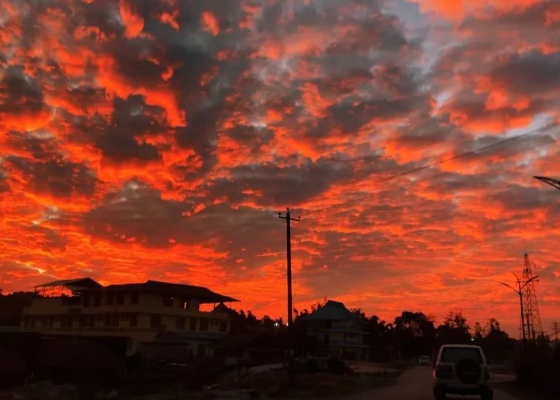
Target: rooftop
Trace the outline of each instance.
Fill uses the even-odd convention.
[[[90,278],[77,278],[75,279],[63,280],[59,280],[35,286],[34,289],[43,288],[48,288],[61,287],[59,286],[65,287],[73,291],[79,291],[85,289],[97,289],[102,287],[102,285]]]
[[[134,291],[154,293],[165,295],[190,297],[199,299],[201,304],[203,303],[237,302],[239,300],[216,293],[204,287],[182,284],[176,284],[149,280],[144,283],[138,283],[114,285],[107,286],[103,289],[113,291]]]
[[[322,320],[324,321],[329,320],[356,320],[358,319],[357,315],[353,313],[346,308],[343,303],[331,300],[329,300],[324,306],[310,314],[301,318],[303,321]]]
[[[182,284],[169,283],[149,280],[143,283],[139,283],[123,284],[104,286],[90,278],[77,278],[79,279],[59,280],[35,286],[35,290],[40,289],[62,287],[66,288],[72,292],[91,292],[101,290],[152,293],[170,296],[174,296],[198,299],[201,304],[208,303],[237,302],[238,300],[212,291],[204,287]]]

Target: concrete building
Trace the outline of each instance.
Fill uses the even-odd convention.
[[[171,333],[181,338],[182,349],[187,357],[211,356],[212,351],[209,345],[229,332],[231,325],[229,314],[215,306],[227,302],[234,302],[238,300],[214,292],[204,287],[149,281],[143,283],[103,286],[88,278],[71,280],[57,281],[41,285],[34,288],[42,297],[35,299],[30,306],[24,308],[21,328],[22,332],[37,332],[43,334],[91,337],[101,336],[124,337],[128,339],[127,351],[130,355],[144,350],[149,353],[157,353],[155,343],[169,343],[165,338]],[[201,311],[200,305],[213,304],[212,311]]]
[[[357,315],[348,310],[343,303],[335,301],[329,300],[325,305],[312,313],[301,318],[305,325],[307,335],[315,338],[321,345],[324,355],[341,359],[363,361],[368,360],[369,350],[369,346],[366,339],[367,333],[364,331],[362,322]]]

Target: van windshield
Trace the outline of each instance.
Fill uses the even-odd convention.
[[[448,362],[455,363],[460,361],[464,359],[470,359],[475,361],[478,363],[482,363],[482,358],[480,350],[476,348],[467,348],[453,347],[449,347],[443,349],[441,360],[443,362]]]

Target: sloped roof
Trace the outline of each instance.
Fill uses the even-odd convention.
[[[62,286],[72,290],[89,289],[97,289],[102,287],[102,285],[90,278],[76,278],[78,279],[60,280],[38,285],[33,288],[41,288]]]
[[[216,293],[204,287],[181,284],[169,283],[149,280],[144,283],[140,283],[113,285],[106,286],[104,290],[115,291],[134,291],[147,292],[173,296],[180,296],[199,299],[200,303],[236,302],[239,300]]]
[[[356,320],[359,318],[357,316],[346,308],[343,303],[331,300],[329,300],[324,306],[310,314],[301,318],[302,321],[321,320],[325,321],[328,320]]]

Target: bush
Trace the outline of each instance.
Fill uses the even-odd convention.
[[[519,383],[534,390],[546,393],[552,395],[560,395],[560,380],[557,378],[560,377],[560,349],[553,349],[547,344],[539,344],[537,345],[532,345],[516,360],[516,370]]]

